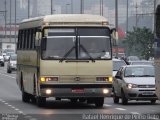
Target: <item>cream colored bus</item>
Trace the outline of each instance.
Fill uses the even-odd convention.
[[[94,15],[80,14],[61,14],[59,15],[49,15],[42,17],[33,18],[22,21],[19,26],[18,42],[17,47],[17,82],[22,93],[22,101],[27,102],[31,101],[36,102],[38,106],[43,106],[46,102],[46,98],[53,97],[57,100],[68,99],[72,102],[81,102],[94,103],[98,107],[102,107],[104,103],[104,97],[111,96],[112,82],[112,59],[111,30],[108,23],[107,19],[101,16]]]

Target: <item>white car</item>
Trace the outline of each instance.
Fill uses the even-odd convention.
[[[0,55],[0,66],[4,66],[4,59],[2,55]]]
[[[7,63],[7,73],[11,73],[13,70],[17,70],[17,56],[18,55],[15,54],[11,55],[8,62]]]
[[[127,65],[125,61],[123,60],[117,59],[113,59],[113,70],[112,75],[115,76],[120,67],[123,66]]]
[[[4,55],[4,60],[7,61],[8,61],[11,55],[16,53],[12,52],[7,52],[5,56]]]
[[[121,67],[115,76],[115,77],[113,80],[113,99],[114,103],[118,103],[120,97],[122,100],[122,104],[127,104],[129,100],[147,100],[152,102],[150,103],[155,103],[157,99],[157,97],[155,93],[155,75],[154,66],[150,65],[129,65]]]

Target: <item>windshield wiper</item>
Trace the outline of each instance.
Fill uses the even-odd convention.
[[[66,53],[63,57],[63,58],[59,60],[59,62],[63,62],[63,61],[73,50],[74,48],[75,50],[75,46],[74,46],[67,52]]]
[[[92,60],[92,62],[96,62],[95,61],[89,53],[84,47],[84,46],[80,44],[80,49],[81,47],[83,51],[89,56],[90,60]]]
[[[59,56],[49,56],[46,58],[51,59],[57,59],[62,57]]]
[[[126,75],[128,76],[124,76],[127,77],[138,77],[135,75]]]
[[[142,75],[139,77],[154,77],[154,75]]]

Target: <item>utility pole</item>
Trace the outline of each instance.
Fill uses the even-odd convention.
[[[101,15],[103,16],[103,0],[102,1],[102,5],[101,9],[102,9]]]
[[[11,3],[12,5],[11,0],[10,1],[10,43],[11,41],[11,21],[12,23],[11,18],[11,6],[12,8]]]
[[[73,14],[73,0],[71,0],[71,14]]]
[[[115,24],[116,30],[118,33],[118,0],[115,0]],[[116,43],[117,46],[116,47],[116,57],[118,57],[118,38],[116,41],[117,45]],[[118,35],[118,34],[117,33],[117,35]]]
[[[84,7],[83,9],[84,5],[83,7],[84,3],[83,2],[85,1],[81,0],[81,5],[80,10],[80,14],[83,14]]]
[[[127,1],[127,9],[126,13],[127,11],[126,16],[126,32],[128,32],[128,0]]]
[[[137,1],[136,4],[136,8],[135,6],[136,10],[136,30],[138,26],[137,27],[138,23],[138,16],[137,12],[138,8]]]
[[[155,29],[156,23],[155,19],[156,15],[156,6],[157,2],[158,1],[154,0],[154,11],[153,20],[154,24],[153,25],[153,31],[154,35],[156,31]]]
[[[51,16],[53,13],[53,0],[51,0]]]
[[[28,0],[28,18],[30,18],[30,0]]]
[[[6,0],[5,1],[5,40],[6,38],[6,28],[7,20],[6,22],[7,18],[7,13],[6,4]]]
[[[16,23],[16,0],[15,1],[15,45],[16,43],[16,26],[17,28]]]
[[[103,16],[103,0],[100,0],[100,15]]]
[[[100,14],[101,16],[101,12],[102,8],[101,9],[102,0],[100,0]]]

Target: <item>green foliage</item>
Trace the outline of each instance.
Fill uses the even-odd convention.
[[[153,50],[152,46],[154,42],[154,36],[151,30],[145,27],[143,28],[135,28],[134,26],[133,31],[134,32],[128,32],[124,41],[123,42],[124,46],[125,45],[126,50],[126,54],[129,55],[134,55],[138,56],[143,59],[148,59],[153,56]]]

